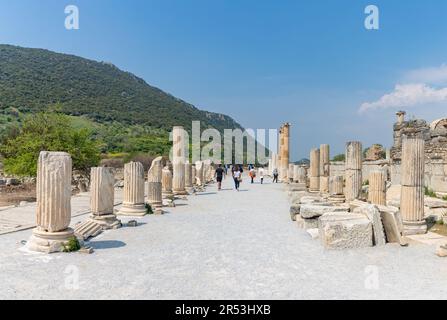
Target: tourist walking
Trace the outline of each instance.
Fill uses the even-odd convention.
[[[274,168],[273,173],[273,183],[276,183],[274,182],[278,183],[278,172],[277,168]]]
[[[239,191],[240,184],[242,180],[242,173],[240,167],[241,166],[235,166],[235,168],[233,172],[233,176],[235,187],[236,190]]]
[[[256,172],[254,168],[255,167],[251,167],[250,172],[249,170],[249,175],[251,179],[251,184],[255,183],[254,182],[254,178],[256,177]]]
[[[224,169],[223,169],[221,164],[219,164],[217,169],[215,171],[215,176],[217,183],[218,187],[218,191],[222,190],[221,189],[221,185],[224,173]]]
[[[263,184],[264,176],[264,168],[260,167],[258,172],[259,174],[261,184]]]

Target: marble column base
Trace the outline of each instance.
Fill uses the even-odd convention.
[[[345,196],[343,195],[331,195],[328,197],[328,201],[332,203],[344,203],[345,201]]]
[[[425,220],[423,221],[419,221],[413,222],[407,221],[403,221],[403,230],[402,234],[405,236],[410,235],[427,234],[427,224]]]
[[[64,252],[64,246],[70,238],[74,236],[74,230],[70,228],[64,230],[59,232],[48,232],[41,229],[38,227],[33,230],[32,235],[26,244],[26,248],[32,251],[46,253]]]
[[[147,210],[146,209],[145,204],[137,204],[133,205],[123,204],[121,208],[117,213],[117,215],[130,216],[143,216],[147,214]]]

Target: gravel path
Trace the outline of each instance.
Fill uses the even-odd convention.
[[[46,255],[26,253],[20,250],[20,241],[28,239],[31,229],[0,236],[0,298],[101,299],[325,299],[369,298],[376,299],[401,298],[439,299],[447,297],[447,260],[434,256],[434,247],[419,245],[402,248],[396,245],[347,251],[326,251],[303,230],[290,221],[287,198],[282,185],[269,183],[250,185],[246,177],[239,192],[233,191],[230,179],[225,180],[223,191],[218,193],[214,185],[208,187],[206,192],[179,202],[177,208],[167,208],[169,212],[162,216],[147,216],[138,220],[141,224],[136,228],[126,227],[104,233],[89,242],[95,249],[94,254],[88,255],[79,253]]]

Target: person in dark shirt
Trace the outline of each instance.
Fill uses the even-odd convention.
[[[216,168],[215,174],[216,180],[218,184],[218,190],[221,190],[221,185],[223,177],[224,171],[221,164],[219,164],[217,170]]]

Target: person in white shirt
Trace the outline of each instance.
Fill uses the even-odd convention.
[[[235,188],[238,192],[241,180],[241,171],[239,166],[238,166],[234,169],[233,173],[233,177],[235,185]]]
[[[260,167],[258,171],[261,183],[262,184],[263,184],[264,174],[264,168]]]

